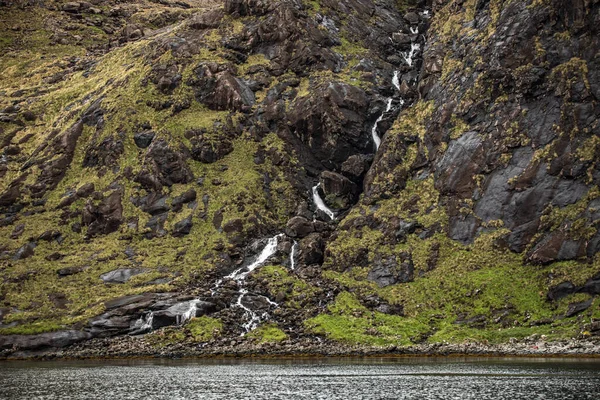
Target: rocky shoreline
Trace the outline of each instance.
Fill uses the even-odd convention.
[[[575,339],[556,341],[547,341],[536,336],[501,344],[489,344],[477,342],[420,344],[409,346],[394,346],[374,347],[344,344],[312,338],[299,341],[287,341],[280,343],[264,343],[260,344],[248,342],[237,344],[231,343],[208,347],[206,343],[193,346],[179,343],[163,348],[153,347],[142,338],[124,337],[119,340],[97,339],[62,349],[47,349],[43,350],[0,354],[0,360],[16,360],[35,359],[39,360],[62,359],[111,359],[134,358],[221,358],[334,357],[437,357],[460,356],[493,357],[565,357],[600,358],[600,340],[596,338],[587,340]]]

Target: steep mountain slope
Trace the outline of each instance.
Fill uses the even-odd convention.
[[[0,274],[0,346],[7,351],[63,346],[87,339],[150,333],[134,340],[136,348],[210,348],[266,342],[309,343],[323,339],[361,345],[404,345],[423,342],[478,340],[502,341],[542,333],[554,338],[594,336],[600,329],[599,193],[599,132],[598,1],[443,1],[301,0],[149,1],[117,2],[98,0],[90,3],[54,1],[2,5],[2,65],[0,191]]]

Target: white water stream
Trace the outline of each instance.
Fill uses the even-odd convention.
[[[318,189],[320,187],[320,183],[317,184],[317,185],[312,188],[313,201],[317,208],[325,213],[329,216],[331,220],[335,220],[335,213],[329,208],[327,206],[322,199],[319,194]]]
[[[240,281],[246,278],[246,276],[254,270],[259,267],[270,257],[277,251],[277,247],[279,239],[284,234],[280,234],[269,239],[265,247],[254,262],[248,266],[240,268],[225,277],[226,278],[235,280],[239,282]],[[219,283],[223,281],[219,281]]]
[[[294,241],[294,243],[291,249],[290,256],[290,269],[293,271],[295,268],[295,256],[297,251],[298,243],[297,241]]]
[[[179,315],[176,316],[176,324],[178,325],[182,325],[182,324],[196,316],[197,304],[201,301],[197,299],[189,301],[189,305],[188,308],[183,314]]]
[[[140,318],[136,320],[133,326],[130,331],[131,332],[150,332],[152,329],[154,315],[155,314],[151,311],[146,314],[141,316]]]
[[[376,148],[376,152],[379,148],[381,143],[381,139],[377,131],[378,124],[383,120],[385,113],[389,112],[391,110],[392,106],[393,99],[389,98],[387,102],[386,110],[380,115],[374,124],[374,125],[372,129],[372,137]]]
[[[399,91],[401,87],[400,86],[399,75],[399,71],[395,71],[392,79],[392,83],[397,90]]]
[[[268,239],[267,243],[254,262],[248,266],[240,268],[225,277],[224,279],[232,279],[241,284],[250,273],[261,266],[272,256],[276,253],[279,239],[285,235],[280,234]],[[243,304],[242,299],[249,293],[247,289],[241,288],[238,293],[239,295],[232,306],[241,308],[244,312],[244,317],[247,321],[241,325],[245,331],[241,336],[254,329],[264,320],[269,319],[269,315],[266,311],[259,315],[259,314]],[[223,282],[223,279],[217,281],[212,291],[213,295]],[[274,302],[265,296],[258,296],[265,299],[271,306],[278,307],[278,304]]]
[[[402,55],[404,59],[408,66],[413,67],[414,57],[416,54],[420,49],[420,45],[417,43],[412,43],[411,46],[410,52],[406,53],[407,52],[403,52]]]

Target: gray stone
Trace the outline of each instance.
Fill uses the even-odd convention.
[[[89,333],[80,331],[71,330],[67,331],[62,331],[45,333],[34,335],[0,335],[0,349],[9,349],[14,348],[22,350],[33,350],[52,347],[57,348],[63,348],[84,340],[88,340],[93,336]]]
[[[34,242],[28,242],[28,243],[19,248],[13,257],[13,260],[19,260],[28,258],[34,255],[34,250],[36,247],[36,243]]]
[[[571,294],[575,293],[577,289],[572,282],[563,282],[552,288],[551,287],[546,297],[550,300],[558,300]]]
[[[174,226],[172,234],[175,237],[181,237],[189,234],[193,226],[192,217],[193,216],[190,216],[176,223]]]
[[[588,309],[592,304],[594,299],[592,298],[589,299],[585,301],[574,303],[569,304],[569,306],[567,311],[565,315],[568,318],[576,315]]]
[[[151,144],[156,134],[153,131],[149,130],[147,131],[139,132],[134,135],[134,141],[137,147],[138,147],[142,149],[148,148]]]
[[[411,260],[398,260],[395,255],[390,257],[382,258],[374,262],[374,267],[368,272],[367,279],[375,283],[380,287],[386,287],[398,283],[404,283],[413,281],[414,277],[414,266]]]
[[[141,274],[147,271],[139,268],[120,268],[103,274],[99,277],[106,283],[114,283],[121,284],[126,282],[130,280],[133,276]]]
[[[307,219],[303,217],[299,216],[295,216],[288,221],[286,228],[286,234],[293,238],[303,238],[314,232],[315,230],[313,223]]]

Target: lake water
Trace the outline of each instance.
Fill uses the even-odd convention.
[[[346,399],[512,399],[600,399],[600,360],[580,359],[517,359],[503,358],[487,359],[465,358],[368,358],[364,359],[294,359],[272,360],[167,360],[0,362],[0,399]]]

